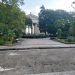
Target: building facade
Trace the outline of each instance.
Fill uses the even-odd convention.
[[[30,26],[26,26],[26,34],[37,34],[35,35],[40,34],[39,28],[38,25],[39,20],[38,22],[38,17],[34,15],[31,13],[27,16],[32,20],[32,25]]]

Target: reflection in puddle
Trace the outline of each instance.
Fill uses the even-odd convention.
[[[0,67],[0,71],[7,71],[15,69],[13,68],[4,68]]]

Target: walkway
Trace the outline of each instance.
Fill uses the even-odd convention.
[[[51,38],[43,38],[41,39],[22,39],[24,40],[20,43],[17,44],[19,45],[24,46],[31,45],[35,45],[33,46],[38,45],[65,45],[62,43],[51,40],[49,39]]]
[[[13,46],[0,46],[0,50],[8,50],[12,49],[10,50],[14,49],[12,50],[19,49],[38,49],[36,48],[41,49],[39,48],[43,49],[56,48],[72,48],[70,47],[75,48],[75,44],[65,44],[51,40],[48,38],[44,38],[42,39],[23,39]]]
[[[59,47],[75,47],[75,44],[66,44],[55,41],[49,39],[51,38],[44,38],[40,39],[24,39],[20,42],[15,45],[17,46],[25,48],[23,47],[27,48],[25,47],[35,47],[33,48],[37,47],[41,47],[48,48],[46,47],[51,48],[56,47],[54,48]]]

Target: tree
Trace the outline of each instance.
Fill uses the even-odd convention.
[[[74,18],[73,18],[71,14],[63,10],[57,10],[56,13],[58,15],[57,18],[56,23],[55,21],[57,29],[61,28],[59,29],[61,29],[63,33],[63,37],[66,38],[69,34],[70,23],[72,22]]]
[[[39,14],[39,27],[40,31],[45,33],[46,35],[46,31],[47,32],[51,34],[55,34],[56,33],[56,29],[54,24],[55,18],[54,14],[55,15],[54,11],[55,13],[55,11],[43,8],[45,7],[43,6],[42,5],[41,10]]]
[[[39,26],[40,32],[44,32],[46,35],[46,30],[45,27],[46,29],[45,25],[46,27],[45,21],[44,17],[45,19],[45,7],[43,6],[40,7],[41,10],[39,14]]]
[[[0,20],[1,18],[0,23],[0,29],[1,27],[0,32],[0,37],[1,35],[0,39],[1,37],[4,38],[4,41],[12,41],[13,43],[13,39],[12,38],[16,39],[14,38],[16,37],[20,37],[22,33],[22,29],[23,30],[25,26],[26,16],[24,12],[22,11],[21,10],[18,5],[19,5],[22,0],[2,0],[0,3]]]
[[[42,5],[39,15],[39,27],[40,31],[45,33],[46,35],[46,32],[52,35],[56,35],[57,32],[60,28],[63,34],[63,37],[66,38],[68,36],[69,32],[70,25],[73,20],[75,20],[72,16],[73,15],[69,12],[67,12],[63,10],[59,10],[53,11],[55,10],[45,9],[44,5],[43,7]]]
[[[28,17],[26,17],[26,25],[27,25],[31,26],[32,24],[32,20]]]
[[[69,30],[70,35],[75,37],[75,22],[72,22]]]
[[[24,4],[24,0],[2,0],[0,1],[4,4],[8,4],[13,6],[22,5]]]
[[[57,32],[57,36],[58,38],[62,38],[63,33],[61,29],[58,29]]]

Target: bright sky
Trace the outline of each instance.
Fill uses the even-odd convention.
[[[71,11],[75,10],[71,7],[71,3],[74,1],[75,1],[75,0],[29,0],[25,0],[25,5],[24,5],[20,8],[27,13],[25,14],[29,14],[31,12],[33,14],[38,15],[38,14],[40,10],[40,7],[43,5],[46,7],[44,8],[56,10],[57,9],[62,9],[67,11]]]

